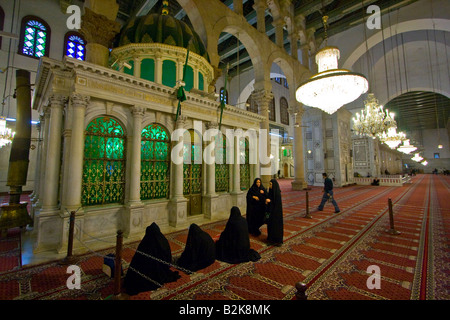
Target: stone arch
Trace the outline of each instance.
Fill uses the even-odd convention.
[[[383,42],[383,33],[385,36],[385,40],[394,34],[399,34],[412,31],[429,30],[443,31],[450,32],[450,20],[442,19],[418,19],[416,20],[411,20],[395,24],[378,32],[367,39],[367,46],[369,50],[373,47],[379,43]],[[366,53],[366,43],[364,40],[349,56],[345,61],[341,68],[347,69],[351,69],[352,67],[359,58]]]
[[[184,9],[192,24],[195,31],[199,36],[203,42],[206,48],[207,46],[207,30],[204,17],[202,13],[197,6],[196,1],[192,0],[177,0],[180,6]]]

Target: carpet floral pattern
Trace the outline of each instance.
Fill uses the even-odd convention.
[[[450,224],[450,210],[446,204],[449,194],[449,176],[419,175],[412,178],[412,183],[399,187],[352,186],[335,189],[335,197],[342,212],[335,215],[333,205],[327,204],[323,212],[315,211],[322,197],[322,187],[313,187],[308,191],[311,219],[305,219],[306,205],[306,191],[291,191],[290,180],[279,180],[283,198],[284,224],[284,244],[280,247],[266,246],[267,231],[265,226],[261,228],[262,234],[257,237],[251,236],[251,247],[262,255],[259,261],[233,265],[216,260],[211,266],[189,275],[179,270],[181,278],[154,291],[144,292],[128,298],[132,300],[220,300],[231,299],[260,300],[295,300],[295,284],[300,281],[308,285],[308,299],[315,300],[363,299],[390,300],[449,299],[449,240]],[[115,252],[112,248],[80,256],[78,263],[82,272],[81,290],[69,290],[66,285],[67,277],[66,266],[60,266],[57,261],[37,266],[6,270],[0,269],[0,299],[35,299],[39,300],[80,299],[106,299],[113,294],[113,281],[102,272],[103,258],[106,254]],[[166,234],[171,247],[175,263],[183,250],[187,235],[187,230]],[[224,228],[226,220],[200,226],[216,240]],[[125,274],[139,242],[123,246],[123,265]],[[392,199],[394,215],[395,229],[401,233],[393,236],[386,231],[390,229],[388,199]],[[379,271],[379,288],[369,288],[369,279],[374,276],[367,268],[375,266]],[[6,264],[1,255],[0,266]]]

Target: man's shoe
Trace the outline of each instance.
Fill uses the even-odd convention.
[[[318,211],[323,211],[323,209],[317,208]]]
[[[337,210],[336,212],[335,210],[335,213],[339,213],[340,211],[341,210]]]

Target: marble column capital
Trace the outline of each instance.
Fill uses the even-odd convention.
[[[145,113],[145,108],[140,106],[134,106],[131,108],[131,112],[133,116],[134,117],[143,117]]]
[[[64,96],[59,94],[53,94],[53,95],[49,97],[49,107],[54,108],[58,107],[62,109],[68,100],[67,97]]]
[[[177,129],[184,128],[185,125],[187,121],[187,117],[182,115],[180,115],[177,120],[175,124],[175,126]]]
[[[217,122],[211,121],[209,122],[207,122],[205,123],[206,129],[218,129],[218,125],[219,126]]]
[[[89,104],[90,100],[90,97],[88,96],[77,93],[73,93],[70,97],[70,100],[73,106],[80,107],[85,107]]]

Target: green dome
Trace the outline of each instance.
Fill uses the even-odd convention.
[[[131,20],[121,31],[118,46],[123,46],[132,43],[159,43],[181,47],[185,48],[203,57],[209,61],[209,58],[206,50],[198,34],[194,31],[185,23],[169,15],[155,13],[144,16],[138,17]]]

